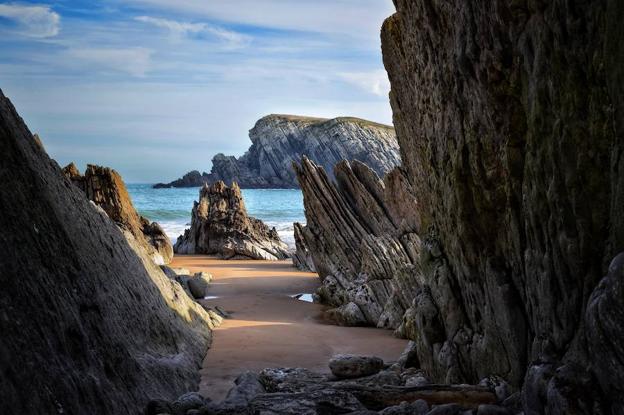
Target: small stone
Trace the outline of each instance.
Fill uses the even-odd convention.
[[[339,378],[355,378],[373,375],[381,371],[384,366],[383,360],[377,357],[346,355],[336,355],[329,361],[329,367],[333,375]]]
[[[205,404],[205,400],[199,393],[195,392],[189,392],[179,397],[171,406],[172,410],[175,415],[185,415],[188,410],[201,408]]]

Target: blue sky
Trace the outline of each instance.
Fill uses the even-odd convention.
[[[62,165],[74,160],[82,169],[87,162],[109,166],[118,170],[127,182],[151,182],[171,180],[192,169],[209,171],[211,157],[218,152],[240,156],[249,146],[248,131],[260,117],[273,112],[328,117],[350,115],[390,124],[391,116],[387,93],[389,86],[381,58],[379,32],[383,19],[395,11],[390,0],[61,0],[46,2],[0,2],[0,88],[12,100],[32,131],[40,134],[50,155]]]

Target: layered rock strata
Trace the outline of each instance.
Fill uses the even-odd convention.
[[[384,174],[400,163],[399,153],[395,133],[392,127],[356,118],[347,117],[332,119],[324,119],[287,115],[269,115],[259,120],[249,134],[252,144],[249,150],[240,158],[218,154],[212,160],[213,167],[210,174],[194,171],[189,173],[182,178],[168,184],[159,184],[154,187],[196,187],[214,183],[219,180],[229,183],[236,181],[242,188],[298,188],[298,183],[291,167],[292,161],[299,161],[304,154],[330,171],[333,166],[342,159],[359,160],[367,164],[380,175]]]
[[[408,217],[403,210],[417,208],[417,202],[411,197],[410,187],[400,170],[394,170],[382,180],[363,163],[342,161],[335,166],[335,182],[331,181],[325,170],[305,157],[300,165],[294,164],[303,192],[307,226],[300,230],[305,247],[322,281],[322,286],[317,292],[318,301],[334,307],[326,313],[339,324],[350,325],[370,325],[396,329],[402,326],[403,316],[420,290],[419,280],[413,278],[420,254],[421,240],[419,236],[420,222],[417,216]]]
[[[124,234],[101,210],[88,201],[80,190],[64,177],[58,165],[48,157],[43,148],[34,138],[7,98],[0,93],[0,241],[6,252],[0,258],[0,413],[38,414],[47,413],[83,414],[137,413],[154,397],[174,397],[197,386],[199,379],[197,371],[211,340],[211,329],[217,317],[188,298],[179,285],[167,278],[128,231]]]
[[[114,170],[104,167],[92,165],[88,165],[84,175],[81,175],[74,162],[63,168],[63,173],[79,188],[86,194],[87,198],[103,210],[121,229],[126,230],[145,248],[156,264],[161,265],[170,263],[173,258],[173,247],[170,240],[158,223],[150,221],[136,212],[126,187],[120,175]]]
[[[206,185],[199,191],[199,202],[195,202],[192,212],[191,227],[185,231],[184,235],[179,237],[174,247],[175,252],[179,254],[199,254],[218,255],[227,259],[254,259],[275,260],[289,258],[287,245],[281,241],[275,228],[270,228],[258,219],[248,216],[240,189],[235,182],[231,187],[226,186],[221,180],[210,186]]]
[[[384,270],[377,279],[392,286],[407,280],[414,287],[405,291],[412,305],[405,312],[401,332],[414,340],[420,366],[436,381],[471,382],[489,375],[504,377],[515,388],[523,388],[524,413],[621,413],[624,409],[615,383],[623,371],[620,323],[624,307],[620,291],[620,259],[611,260],[624,249],[623,199],[624,93],[624,45],[621,41],[624,4],[615,1],[543,2],[504,2],[490,3],[395,0],[397,13],[385,22],[382,33],[384,61],[392,85],[391,100],[404,173],[417,203],[402,206],[402,218],[421,224],[414,229],[420,241],[400,244],[410,254],[407,274],[395,266],[402,250],[387,256],[389,241],[362,254],[371,237],[396,239],[396,227],[354,214],[363,204],[371,213],[377,210],[368,189],[346,188],[339,178],[333,193],[312,192],[305,207],[347,199],[348,209],[335,210],[332,220],[351,227],[332,239],[346,238],[345,247],[360,236],[362,243],[346,249],[320,235],[333,225],[314,225],[315,214],[306,217],[311,239],[325,242],[318,247],[308,244],[320,274],[334,277],[343,287],[329,298],[342,305],[353,298],[348,287],[371,286],[370,275],[362,281],[364,262]],[[366,309],[385,308],[385,298],[363,297],[360,309],[367,320]]]
[[[303,271],[310,272],[316,272],[313,260],[304,238],[303,233],[304,226],[299,223],[295,222],[294,227],[295,251],[292,256],[293,265],[299,269]]]

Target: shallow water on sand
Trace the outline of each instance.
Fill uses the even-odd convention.
[[[150,184],[127,184],[128,189],[135,207],[140,214],[151,220],[159,223],[173,242],[190,226],[192,203],[197,200],[199,195],[199,188],[187,188],[153,189]],[[242,189],[246,209],[250,215],[262,220],[270,227],[275,227],[283,241],[294,249],[293,222],[305,223],[303,197],[300,190],[292,189]]]

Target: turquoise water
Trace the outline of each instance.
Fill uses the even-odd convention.
[[[187,188],[153,189],[150,184],[128,184],[127,187],[135,207],[140,214],[151,220],[159,223],[174,242],[190,224],[193,202],[198,199],[199,188]],[[293,222],[305,223],[303,203],[303,197],[300,190],[284,189],[243,189],[242,193],[247,210],[250,215],[262,220],[268,225],[276,228],[282,240],[292,247],[294,246],[293,227]]]

